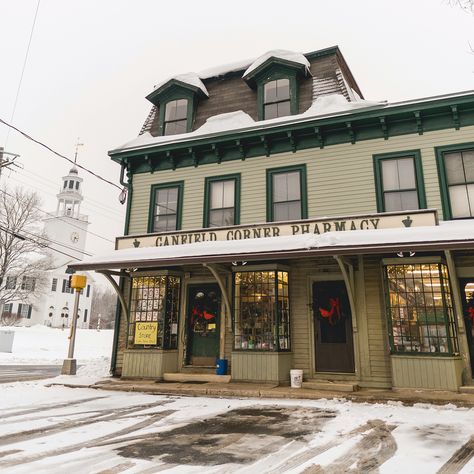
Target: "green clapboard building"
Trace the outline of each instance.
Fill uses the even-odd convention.
[[[456,390],[472,384],[474,361],[474,90],[396,103],[366,101],[338,47],[303,54],[280,50],[268,52],[254,61],[175,76],[155,87],[146,98],[153,104],[138,137],[108,153],[121,168],[121,182],[128,188],[125,230],[113,253],[70,265],[77,270],[95,270],[109,277],[120,276],[120,285],[115,284],[121,304],[116,323],[112,370],[117,377],[175,380],[215,373],[217,359],[222,380],[289,384],[290,369],[303,369],[306,387],[328,387],[335,382],[351,389],[362,387]]]

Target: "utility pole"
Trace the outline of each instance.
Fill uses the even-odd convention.
[[[61,372],[64,375],[76,375],[77,366],[77,362],[74,358],[74,353],[76,332],[79,306],[80,292],[86,287],[87,279],[85,275],[75,275],[70,276],[70,287],[75,290],[75,298],[71,326],[71,330],[69,338],[70,340],[69,344],[68,357],[64,360]]]
[[[0,178],[3,169],[13,165],[18,166],[15,162],[14,164],[15,159],[19,157],[20,155],[14,153],[6,152],[3,147],[0,147]],[[8,155],[8,159],[6,156],[4,155]]]

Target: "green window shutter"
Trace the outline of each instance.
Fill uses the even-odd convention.
[[[28,312],[27,319],[31,319],[32,307],[31,303],[29,306],[28,304]]]

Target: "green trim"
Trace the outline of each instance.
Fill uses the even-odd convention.
[[[166,105],[170,102],[175,100],[184,99],[188,100],[187,114],[186,133],[191,132],[193,126],[195,113],[197,104],[196,95],[187,90],[183,89],[173,89],[164,94],[160,97],[159,116],[159,135],[164,135],[165,115]]]
[[[156,191],[159,189],[171,188],[178,187],[178,202],[177,207],[176,230],[181,230],[182,220],[183,201],[184,193],[184,181],[177,181],[174,182],[155,184],[152,185],[150,191],[150,203],[148,219],[148,233],[156,232],[153,230],[154,216],[154,210],[156,202]]]
[[[240,225],[240,207],[241,185],[241,173],[236,173],[234,174],[223,175],[208,177],[205,178],[204,191],[203,223],[203,228],[209,228],[209,215],[210,207],[209,209],[210,199],[210,187],[211,183],[215,182],[222,181],[234,180],[235,184],[234,189],[234,221],[233,225]]]
[[[190,137],[185,140],[153,145],[138,149],[124,150],[113,150],[108,153],[114,161],[128,163],[132,173],[144,173],[199,165],[243,159],[299,150],[311,149],[345,143],[351,143],[351,137],[348,131],[347,122],[351,123],[351,129],[354,133],[353,139],[356,143],[363,140],[388,139],[393,136],[414,135],[418,133],[414,112],[420,110],[424,133],[437,130],[456,129],[455,123],[458,119],[461,127],[474,125],[474,93],[469,95],[444,97],[420,103],[403,104],[387,107],[375,107],[341,116],[309,119],[296,121],[294,117],[288,117],[288,121],[267,126],[262,121],[261,128],[221,132],[200,137]],[[455,104],[458,116],[453,117],[452,108]]]
[[[306,53],[303,55],[309,60],[314,59],[330,55],[336,54],[341,51],[337,45],[335,46],[334,46]]]
[[[415,175],[419,209],[426,209],[427,205],[423,173],[421,154],[421,150],[417,149],[415,150],[410,150],[373,155],[374,177],[375,181],[377,208],[377,212],[385,212],[385,205],[383,195],[383,182],[381,168],[381,162],[387,160],[409,157],[414,158]]]
[[[306,65],[296,62],[272,56],[269,58],[255,69],[242,78],[252,87],[253,87],[265,78],[274,73],[274,71],[282,71],[286,74],[291,74],[296,76],[298,74],[304,75],[306,70]]]
[[[454,219],[452,216],[452,211],[448,187],[447,178],[444,160],[444,153],[449,152],[453,152],[466,151],[470,149],[474,149],[474,142],[464,143],[435,147],[436,161],[437,163],[438,175],[443,212],[443,216],[444,220],[450,220]],[[470,219],[466,217],[462,219]]]
[[[267,222],[274,222],[273,209],[273,175],[276,174],[296,171],[300,171],[300,181],[301,203],[301,219],[308,219],[307,188],[307,178],[306,167],[305,163],[300,165],[296,165],[269,169],[266,170],[266,190],[267,216]]]
[[[199,87],[180,81],[176,79],[171,79],[168,81],[157,89],[156,89],[146,96],[146,99],[153,103],[155,105],[161,103],[163,97],[171,91],[176,90],[182,90],[183,92],[190,93],[194,95],[200,95],[206,98],[206,94]]]
[[[127,197],[126,213],[124,227],[124,235],[128,235],[129,231],[130,221],[131,212],[131,208],[133,196],[133,174],[129,173],[127,173],[128,190]]]
[[[117,298],[116,306],[114,327],[113,344],[112,349],[110,370],[113,376],[117,375],[116,374],[116,366],[118,349],[120,328],[121,315],[122,311],[122,307],[119,299]],[[125,283],[125,279],[122,277],[120,277],[119,284],[120,290],[123,294]],[[128,327],[127,329],[127,335],[128,333]]]
[[[289,79],[290,99],[290,111],[291,115],[296,115],[299,111],[299,87],[296,72],[289,69],[275,66],[273,66],[271,72],[265,75],[265,78],[257,79],[257,111],[259,120],[265,120],[264,113],[264,85],[279,79]]]

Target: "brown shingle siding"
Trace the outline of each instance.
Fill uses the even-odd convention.
[[[257,92],[249,87],[239,74],[233,74],[229,77],[205,79],[203,81],[209,93],[209,99],[199,99],[193,125],[194,131],[203,125],[209,117],[241,110],[251,116],[254,120],[258,121],[257,110]],[[343,94],[347,99],[349,95],[342,76],[344,75],[345,81],[352,87],[358,90],[357,86],[344,60],[335,54],[331,54],[311,59],[310,70],[313,77],[301,78],[299,84],[299,113],[305,112],[316,98],[323,95],[338,93]],[[159,135],[159,107],[154,106],[148,116],[140,133],[149,132],[154,136]]]

